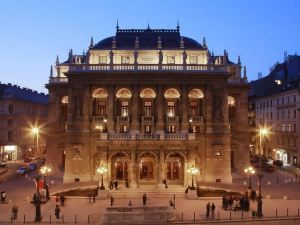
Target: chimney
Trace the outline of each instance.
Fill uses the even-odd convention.
[[[258,79],[261,79],[262,77],[262,72],[258,72]]]

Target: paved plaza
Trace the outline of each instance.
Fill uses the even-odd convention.
[[[263,187],[262,191],[264,196],[263,203],[264,219],[275,218],[277,209],[277,217],[282,218],[297,216],[300,205],[300,195],[299,190],[300,186],[299,182],[293,181],[294,177],[286,172],[279,171],[279,184],[276,183],[277,178],[275,173],[265,175],[262,183]],[[46,204],[42,204],[42,218],[44,223],[50,222],[50,214],[52,223],[56,222],[75,223],[75,219],[78,224],[99,223],[103,214],[110,203],[109,199],[101,200],[97,199],[95,203],[91,203],[88,198],[67,198],[64,207],[61,207],[61,218],[57,220],[54,218],[55,198],[51,198]],[[18,218],[14,222],[24,223],[24,215],[26,222],[34,221],[35,211],[34,205],[30,203],[35,189],[33,177],[36,175],[31,173],[28,177],[20,176],[8,181],[1,181],[0,186],[0,191],[6,191],[7,195],[8,204],[0,204],[0,222],[6,223],[10,221],[11,209],[15,203],[19,209]],[[221,198],[201,198],[194,200],[188,200],[183,193],[176,197],[176,205],[175,209],[176,217],[176,222],[194,223],[194,218],[197,223],[206,223],[205,218],[206,206],[207,202],[214,202],[216,206],[216,210],[214,218],[209,218],[208,223],[217,222],[218,217],[221,221],[228,220],[242,220],[252,219],[251,211],[256,209],[256,202],[251,202],[249,212],[233,211],[226,211],[222,209],[222,202]],[[61,173],[56,176],[48,177],[50,184],[50,192],[52,193],[77,187],[97,185],[97,182],[91,183],[84,183],[62,184]],[[130,197],[121,197],[120,193],[125,191],[125,187],[120,186],[120,191],[114,191],[109,194],[115,196],[114,201],[114,206],[127,206],[130,199],[134,206],[142,206],[142,193],[138,192]],[[248,178],[234,174],[234,182],[232,185],[218,184],[205,184],[205,186],[221,187],[226,189],[244,192],[247,186]],[[161,206],[169,204],[169,200],[173,198],[172,190],[170,186],[170,192],[158,195],[154,192],[148,194],[149,198],[147,205],[152,206]],[[277,224],[299,224],[299,220],[294,221],[289,220]],[[258,183],[255,176],[252,181],[253,186]],[[261,224],[259,222],[250,224]],[[233,224],[239,224],[237,221]],[[270,222],[263,222],[267,224]],[[241,223],[246,224],[246,222]]]

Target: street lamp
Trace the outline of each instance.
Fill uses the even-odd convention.
[[[187,173],[192,174],[192,185],[191,190],[195,190],[194,183],[194,178],[195,174],[199,172],[199,170],[198,169],[193,166],[195,165],[192,165],[192,167],[187,169]]]
[[[35,152],[37,155],[38,151],[38,142],[39,132],[39,128],[37,127],[33,127],[32,130],[33,136],[34,134],[35,146]]]
[[[189,133],[192,133],[193,132],[192,127],[192,123],[193,121],[191,117],[189,120]]]
[[[251,178],[252,174],[255,174],[255,171],[253,167],[251,166],[247,167],[244,171],[245,173],[249,173],[249,184],[248,189],[251,190],[252,189]]]
[[[103,184],[103,174],[107,172],[107,169],[102,163],[101,167],[99,167],[96,169],[97,173],[101,175],[101,183],[100,190],[105,190],[105,188]]]
[[[257,177],[258,175],[259,181],[259,193],[257,201],[257,211],[256,213],[257,217],[263,217],[262,208],[262,202],[261,185],[262,187],[261,181],[263,176],[262,173],[261,169],[262,167],[262,141],[263,137],[268,135],[269,134],[269,130],[266,128],[260,128],[259,131],[259,148],[260,152],[259,161],[259,171]]]
[[[44,188],[46,191],[46,198],[49,199],[49,192],[48,187],[46,181],[46,174],[50,173],[52,171],[50,167],[46,166],[42,166],[40,169],[41,175],[42,173],[42,177],[44,180]]]

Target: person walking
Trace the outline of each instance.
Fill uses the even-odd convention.
[[[113,196],[110,196],[110,206],[113,206],[114,199]]]
[[[56,205],[55,209],[55,213],[56,219],[59,219],[60,213],[60,209],[58,205]]]
[[[60,194],[60,205],[63,206],[64,206],[65,198],[66,197],[62,194]]]
[[[214,218],[214,212],[216,207],[214,203],[212,203],[211,210],[211,216],[213,220]]]
[[[110,180],[110,190],[112,190],[114,185],[113,186],[113,182],[114,181]]]
[[[210,207],[210,202],[208,202],[206,206],[206,219],[209,218],[210,211],[211,205]]]
[[[6,193],[4,190],[1,194],[1,203],[4,204],[6,203]]]
[[[16,218],[17,220],[18,208],[15,204],[12,208],[12,217],[15,221]]]
[[[132,205],[132,201],[130,200],[128,204],[129,207],[133,206]]]
[[[147,197],[146,193],[144,193],[142,198],[143,200],[143,205],[145,208],[147,201]]]

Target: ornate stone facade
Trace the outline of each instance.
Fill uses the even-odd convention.
[[[248,86],[246,76],[241,77],[241,65],[232,63],[229,59],[226,50],[222,56],[214,56],[208,50],[205,42],[201,45],[197,41],[181,36],[178,28],[174,30],[122,30],[117,28],[116,36],[104,39],[94,46],[92,38],[88,54],[74,55],[71,50],[68,61],[56,64],[57,74],[51,77],[48,86],[50,96],[49,123],[49,133],[47,145],[47,161],[57,168],[65,166],[64,182],[99,180],[99,175],[95,173],[97,166],[104,165],[108,170],[104,177],[106,183],[117,178],[121,183],[127,179],[132,187],[141,187],[145,185],[161,186],[166,181],[168,185],[186,185],[191,183],[192,176],[187,173],[188,168],[195,166],[201,171],[196,175],[196,182],[224,182],[228,183],[232,182],[231,169],[241,169],[249,160],[248,152],[249,144],[244,142],[248,139],[247,110],[247,92]]]

